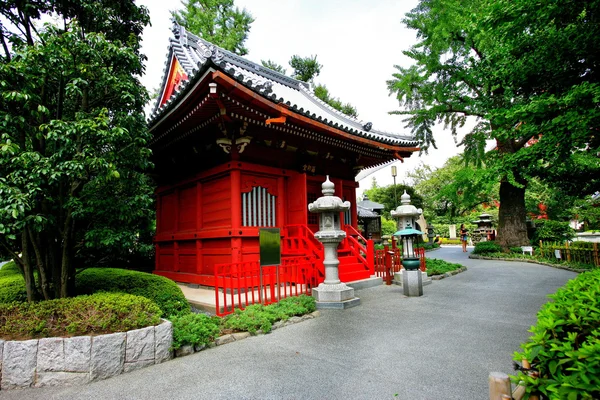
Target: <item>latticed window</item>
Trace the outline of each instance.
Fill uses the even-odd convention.
[[[307,223],[310,225],[318,225],[319,223],[319,217],[317,213],[308,212],[308,218]],[[315,193],[310,193],[310,191],[307,195],[308,204],[310,204],[316,201],[318,197],[319,196]]]
[[[242,226],[272,227],[276,226],[276,203],[277,197],[268,193],[267,189],[259,186],[260,187],[253,187],[251,191],[246,193],[242,193]]]

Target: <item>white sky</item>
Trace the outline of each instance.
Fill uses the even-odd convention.
[[[317,55],[317,59],[323,66],[321,73],[315,80],[327,86],[331,95],[351,104],[358,110],[359,119],[372,122],[374,128],[399,133],[411,134],[402,121],[403,116],[389,115],[388,112],[399,109],[398,101],[388,94],[386,83],[395,71],[394,65],[410,66],[410,60],[401,53],[412,45],[416,40],[414,31],[406,29],[402,22],[405,13],[416,7],[418,0],[235,0],[236,6],[247,9],[255,18],[245,44],[249,51],[245,57],[257,63],[269,59],[283,66],[289,75],[292,70],[288,63],[291,56],[295,54],[302,56]],[[168,39],[171,35],[170,10],[180,7],[179,3],[161,0],[135,0],[149,8],[152,26],[145,29],[142,51],[147,56],[146,73],[141,82],[151,91],[160,85],[167,54]],[[438,149],[431,149],[428,155],[419,156],[415,153],[403,163],[397,162],[398,172],[397,183],[403,183],[403,175],[421,163],[439,167],[450,157],[462,151],[457,148],[449,130],[442,131],[441,127],[434,132]],[[392,184],[391,168],[389,166],[360,181],[359,193],[371,186],[371,176],[375,176],[380,187]]]

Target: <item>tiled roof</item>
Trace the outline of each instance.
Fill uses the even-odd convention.
[[[412,148],[418,144],[412,136],[400,135],[366,127],[367,123],[341,113],[319,99],[313,94],[309,84],[292,78],[255,63],[210,43],[199,37],[186,31],[184,27],[175,24],[173,28],[174,37],[170,39],[169,51],[165,66],[161,88],[165,88],[172,56],[175,55],[188,76],[188,80],[183,82],[180,87],[164,105],[160,106],[161,96],[159,97],[148,122],[151,126],[176,105],[193,86],[195,82],[203,76],[210,67],[224,72],[237,80],[248,88],[277,103],[282,103],[288,106],[290,110],[356,136],[387,144]]]
[[[381,216],[375,212],[369,209],[362,207],[361,206],[357,204],[357,214],[359,218],[378,218]]]

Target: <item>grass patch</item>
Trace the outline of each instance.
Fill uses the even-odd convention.
[[[0,337],[7,340],[23,340],[48,337],[91,335],[119,332],[142,328],[160,323],[160,309],[152,302],[144,297],[118,293],[98,293],[98,294],[30,303],[26,302],[6,304],[0,304]]]
[[[593,270],[597,268],[592,265],[578,262],[562,260],[550,258],[542,257],[538,255],[521,254],[510,252],[511,253],[499,252],[483,254],[483,256],[491,258],[501,259],[520,260],[527,260],[544,264],[548,264],[555,265],[575,270]]]
[[[443,260],[426,258],[426,267],[428,276],[436,275],[440,275],[444,274],[448,272],[454,271],[463,267],[461,264],[451,263]]]

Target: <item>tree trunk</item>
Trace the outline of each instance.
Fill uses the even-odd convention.
[[[32,302],[37,301],[39,297],[35,282],[33,266],[29,249],[29,244],[28,235],[26,229],[22,233],[22,254],[21,258],[23,262],[23,273],[28,302]]]
[[[500,186],[500,206],[499,211],[498,234],[495,241],[505,249],[518,246],[529,245],[529,240],[527,236],[525,200],[525,187],[520,188],[513,185],[505,179],[502,179]]]

